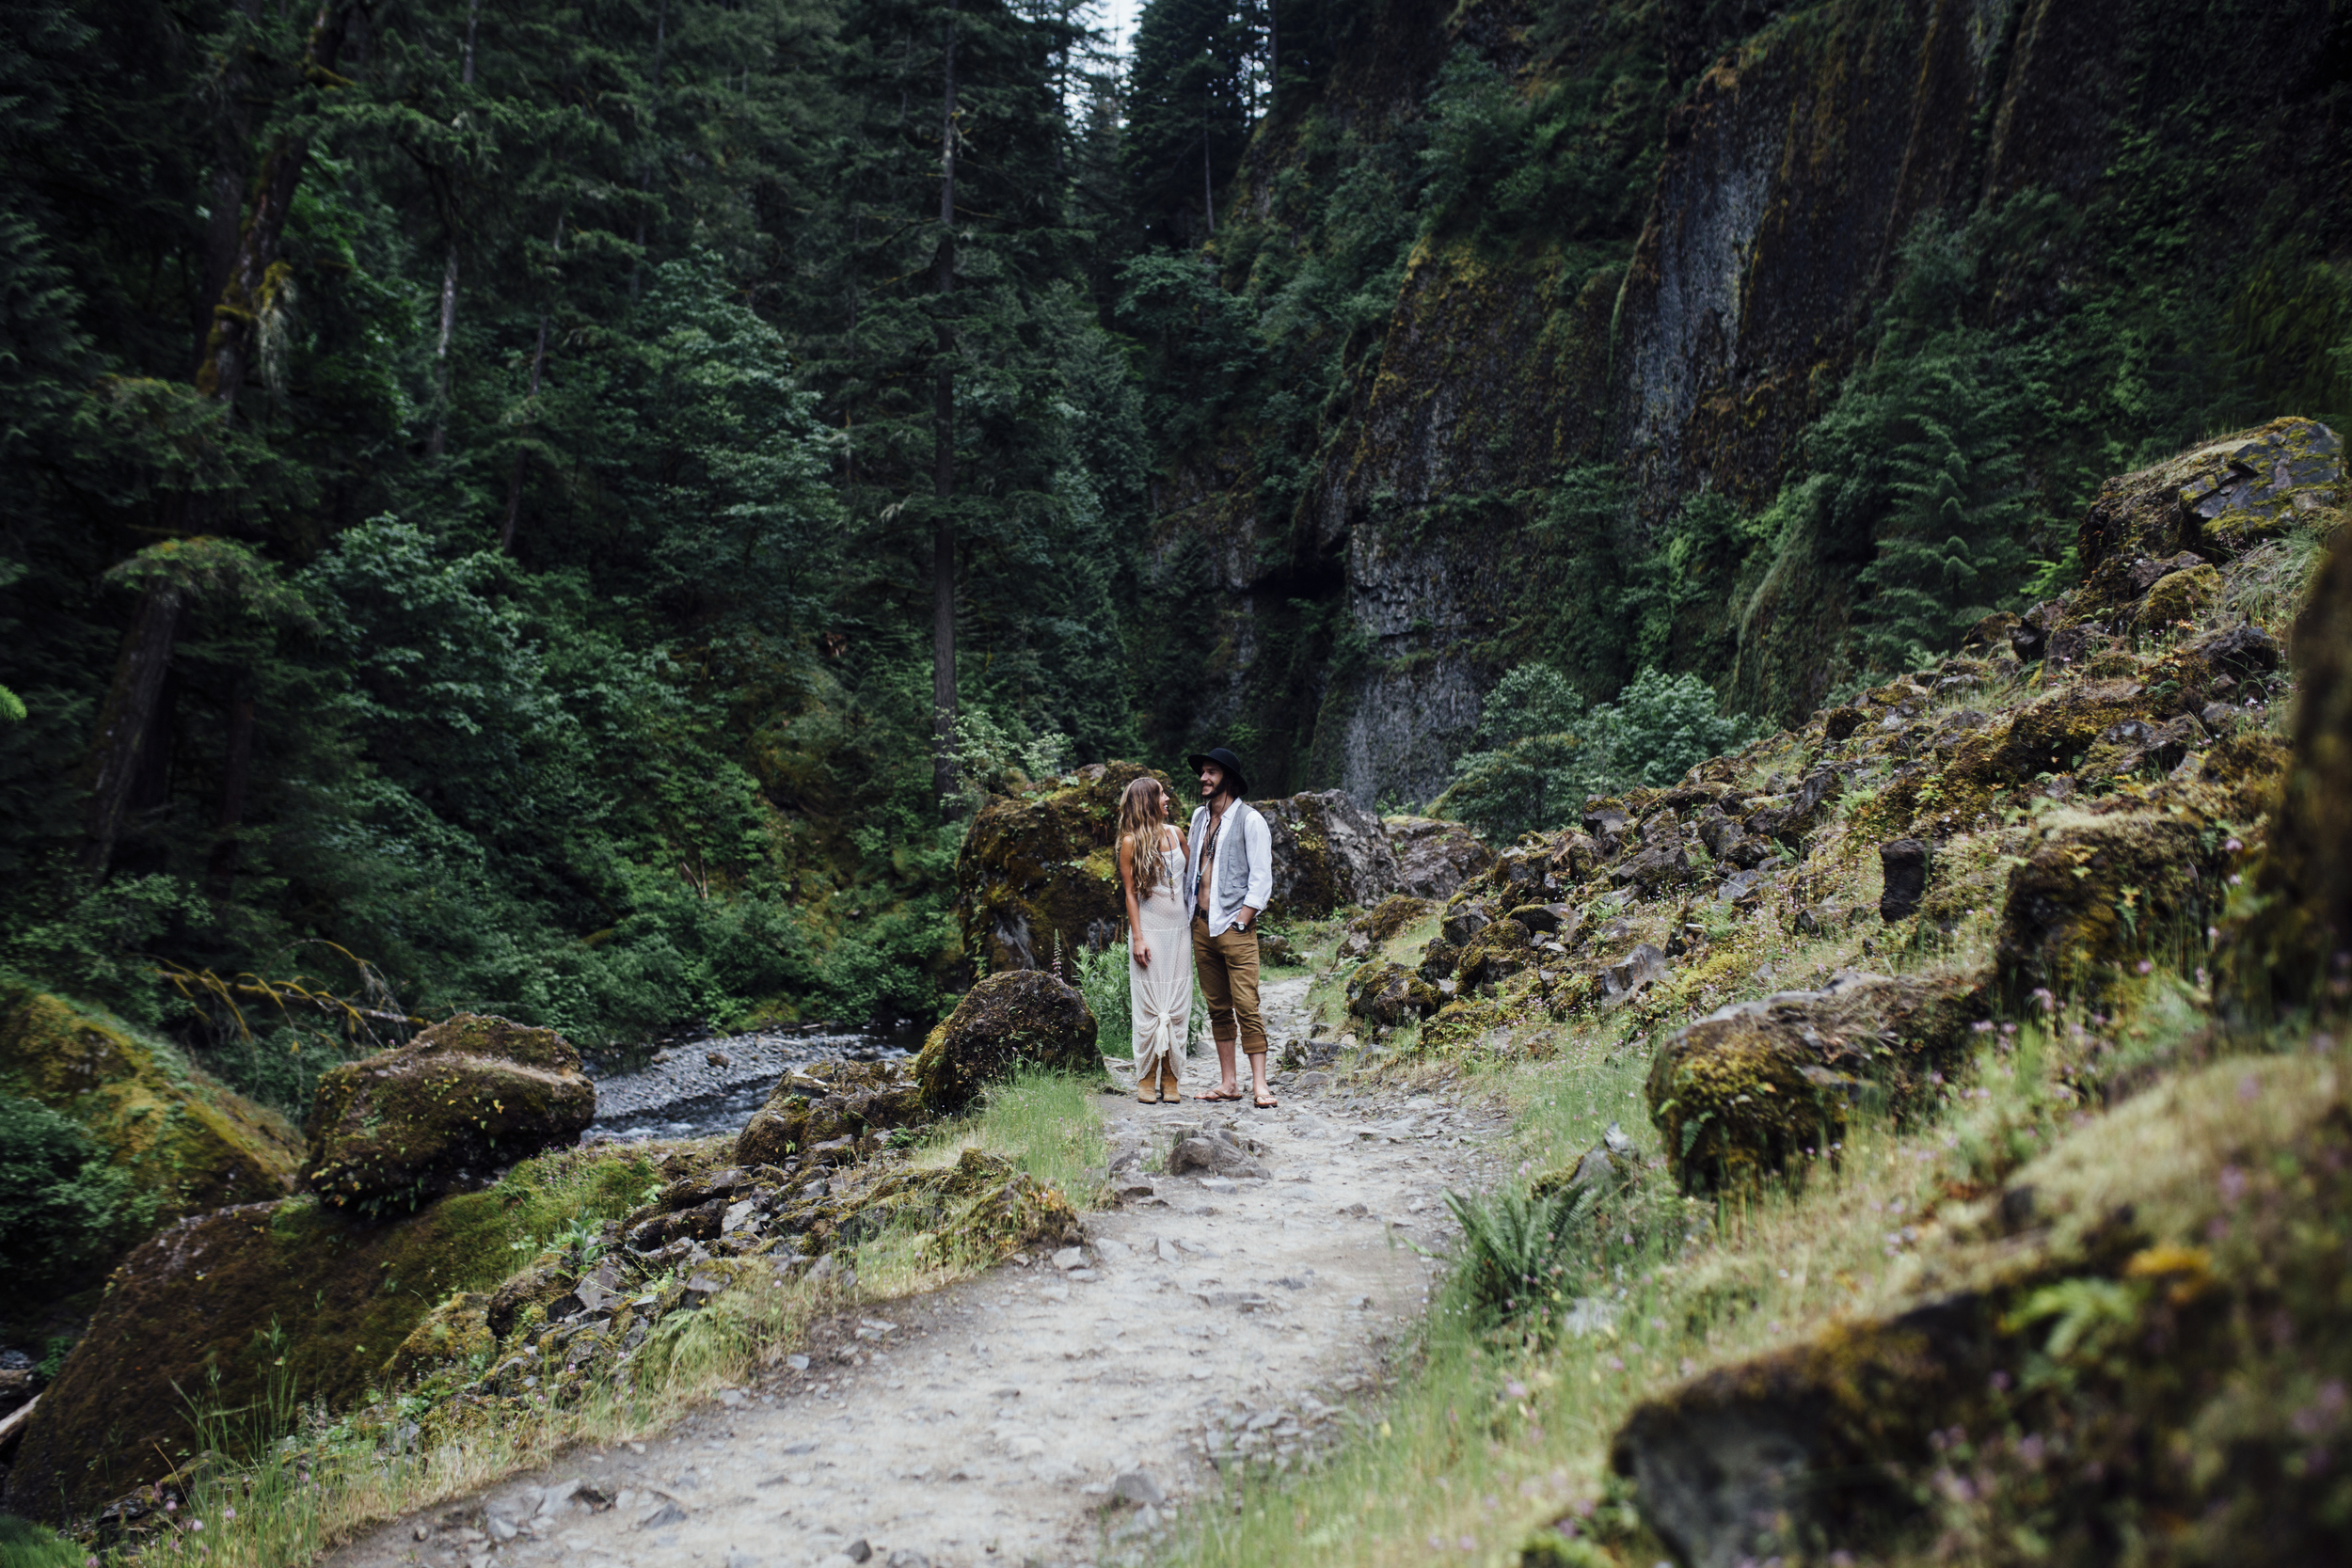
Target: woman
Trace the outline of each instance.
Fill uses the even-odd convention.
[[[1178,1103],[1183,1098],[1179,1080],[1192,992],[1188,924],[1179,892],[1184,877],[1183,838],[1169,823],[1170,801],[1159,781],[1146,776],[1131,783],[1120,799],[1117,854],[1130,932],[1130,981],[1133,1052],[1139,1102]]]

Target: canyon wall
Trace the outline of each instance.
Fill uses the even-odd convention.
[[[2342,171],[2332,166],[2345,29],[2322,0],[2265,7],[2004,0],[1855,0],[1785,8],[1691,1],[1648,8],[1387,0],[1311,100],[1262,127],[1212,250],[1225,287],[1259,308],[1263,391],[1177,465],[1157,492],[1160,562],[1188,561],[1200,585],[1171,634],[1209,645],[1205,679],[1174,727],[1248,740],[1272,789],[1340,786],[1362,803],[1431,800],[1473,739],[1482,694],[1507,666],[1543,657],[1604,701],[1645,661],[1703,674],[1734,710],[1799,719],[1860,673],[1850,634],[1859,574],[1877,551],[1869,517],[1717,537],[1677,522],[1704,495],[1752,519],[1804,473],[1804,436],[1835,401],[1924,222],[1991,231],[1968,300],[1971,321],[2103,379],[2081,420],[2028,442],[2026,478],[2047,520],[2033,553],[2060,553],[2083,501],[2075,470],[2180,444],[2199,422],[2332,410],[2284,406],[2325,324],[2263,338],[2243,323],[2269,245],[2315,267],[2343,247]],[[1305,332],[1288,325],[1302,271],[1343,246],[1329,192],[1386,154],[1393,200],[1422,204],[1384,275],[1385,312]],[[2108,364],[2144,315],[2171,336],[2137,367]],[[2125,372],[2174,388],[2136,415]],[[1554,194],[1503,224],[1536,176]],[[1428,193],[1447,177],[1469,193],[1444,211]],[[1514,113],[1536,117],[1516,145],[1500,130]]]

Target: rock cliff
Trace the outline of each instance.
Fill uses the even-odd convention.
[[[1384,0],[1357,26],[1327,76],[1260,130],[1209,255],[1261,324],[1260,378],[1279,394],[1234,394],[1223,432],[1180,460],[1156,492],[1162,571],[1202,577],[1184,613],[1219,629],[1192,707],[1168,716],[1171,742],[1236,721],[1256,726],[1270,786],[1342,788],[1359,801],[1434,799],[1470,741],[1484,691],[1511,662],[1543,657],[1603,700],[1645,662],[1705,674],[1732,708],[1796,721],[1868,666],[1853,637],[1893,503],[1849,471],[1815,509],[1772,510],[1806,470],[1805,444],[1856,367],[1898,353],[1881,322],[1892,293],[1948,234],[1957,312],[1978,341],[2071,380],[2138,375],[2117,330],[2176,343],[2165,394],[2090,391],[2015,438],[2022,484],[2044,517],[2072,519],[2116,451],[2167,451],[2222,422],[2338,406],[2337,391],[2296,379],[2328,326],[2301,307],[2300,263],[2271,262],[2328,226],[2344,176],[2313,118],[2337,90],[2326,8],[2142,1],[2116,9],[2030,0],[1634,6]],[[2239,243],[2191,266],[2171,247],[2226,231]],[[2028,528],[2026,553],[2059,557],[2070,524]],[[2194,217],[2158,192],[2199,188]],[[2196,128],[2228,124],[2227,150]],[[1351,289],[1344,310],[1316,292]],[[1376,223],[1358,202],[1398,209]]]

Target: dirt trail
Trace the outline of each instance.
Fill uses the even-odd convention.
[[[1430,1246],[1450,1230],[1440,1190],[1491,1181],[1497,1118],[1424,1096],[1360,1095],[1294,1074],[1279,1110],[1102,1100],[1115,1166],[1166,1148],[1174,1129],[1222,1124],[1263,1146],[1269,1180],[1120,1175],[1129,1196],[1116,1208],[1088,1217],[1084,1266],[1064,1270],[1043,1258],[826,1327],[808,1348],[807,1365],[731,1394],[644,1444],[576,1451],[554,1466],[388,1527],[334,1558],[337,1568],[554,1563],[776,1568],[871,1560],[876,1568],[1110,1561],[1188,1497],[1217,1486],[1214,1464],[1254,1452],[1281,1465],[1337,1434],[1343,1402],[1376,1379],[1387,1342],[1423,1308],[1431,1266],[1390,1229]],[[1269,985],[1264,1006],[1275,1040],[1303,1032],[1304,979]],[[1206,1053],[1186,1073],[1193,1093],[1214,1082]],[[596,1509],[575,1492],[581,1481],[612,1501]]]

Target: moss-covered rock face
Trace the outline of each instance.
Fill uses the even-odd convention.
[[[870,1133],[918,1125],[925,1117],[918,1085],[898,1063],[828,1063],[784,1078],[738,1137],[734,1153],[740,1164],[782,1166],[787,1160],[843,1138],[857,1140]]]
[[[1645,1521],[1686,1563],[1857,1557],[1899,1561],[1950,1560],[1952,1543],[2034,1542],[2033,1559],[2057,1562],[2115,1561],[2118,1544],[2164,1520],[2151,1560],[2176,1563],[2304,1563],[2343,1560],[2346,1479],[2332,1458],[2345,1429],[2352,1332],[2342,1296],[2352,1252],[2341,1216],[2352,1206],[2352,1120],[2341,1058],[2300,1055],[2222,1061],[2135,1100],[2015,1173],[2002,1191],[1945,1210],[1909,1271],[1919,1293],[1884,1316],[1832,1325],[1793,1347],[1708,1373],[1637,1406],[1615,1436],[1613,1468],[1635,1482]],[[1959,1560],[2026,1560],[1964,1545]]]
[[[2352,1009],[2352,543],[2339,543],[2315,580],[2294,636],[2297,695],[2293,752],[2263,857],[2251,880],[2257,895],[2232,932],[2224,989],[2232,1011],[2257,1022],[2304,1007],[2330,1016]]]
[[[1345,905],[1371,905],[1396,886],[1397,863],[1388,832],[1380,821],[1338,790],[1306,793],[1253,802],[1267,821],[1275,864],[1270,908],[1279,917],[1319,917]]]
[[[960,1002],[953,1013],[931,1032],[914,1063],[914,1073],[926,1112],[935,1115],[959,1113],[991,1082],[1006,1077],[1024,1063],[1071,1071],[1099,1071],[1098,1025],[1079,990],[1040,972],[1017,970],[992,974],[979,981]]]
[[[2077,544],[2087,578],[2068,605],[2068,619],[2137,620],[2149,628],[2184,618],[2149,608],[2152,591],[2163,586],[2168,598],[2192,596],[2203,582],[2194,568],[2229,562],[2263,541],[2285,531],[2299,516],[2344,503],[2344,474],[2337,434],[2310,419],[2287,418],[2235,435],[2131,474],[2107,481],[2080,526]]]
[[[38,1101],[83,1125],[159,1204],[159,1217],[167,1220],[223,1205],[278,1197],[291,1190],[301,1157],[300,1140],[291,1123],[215,1083],[169,1045],[112,1018],[21,985],[0,981],[0,1091]]]
[[[135,1249],[117,1269],[87,1329],[42,1400],[8,1479],[8,1507],[44,1517],[91,1507],[169,1468],[196,1445],[182,1390],[232,1408],[257,1398],[273,1378],[285,1378],[300,1400],[341,1406],[382,1377],[385,1365],[452,1292],[486,1291],[516,1266],[515,1243],[537,1243],[527,1228],[544,1219],[520,1174],[501,1188],[448,1197],[389,1224],[370,1222],[308,1196],[220,1209],[182,1221]],[[553,1156],[580,1162],[580,1195],[616,1214],[644,1188],[650,1171],[634,1150]],[[465,1338],[453,1318],[448,1325],[453,1349]]]
[[[1867,1086],[1882,1094],[1899,1118],[1907,1116],[1923,1101],[1931,1074],[1951,1069],[1964,1056],[1971,1025],[1988,1016],[1979,978],[1956,974],[1887,976],[1846,974],[1820,991],[1784,992],[1759,1001],[1728,1006],[1676,1033],[1656,1053],[1646,1085],[1646,1101],[1671,1164],[1688,1189],[1752,1185],[1804,1150],[1824,1151],[1841,1140],[1851,1104]]]
[[[574,1049],[552,1030],[523,1027],[497,1018],[463,1013],[427,1030],[406,1046],[338,1068],[322,1077],[310,1123],[306,1180],[327,1202],[369,1212],[414,1208],[428,1196],[478,1184],[504,1167],[549,1148],[570,1143],[594,1119],[596,1097]]]
[[[1118,881],[1114,845],[1120,800],[1128,784],[1138,777],[1156,777],[1179,803],[1176,825],[1183,827],[1184,806],[1194,792],[1175,790],[1167,776],[1137,764],[1116,761],[1084,768],[1064,779],[1039,784],[1016,796],[991,798],[975,816],[957,862],[959,909],[965,954],[990,972],[1046,967],[1061,953],[1098,949],[1120,939],[1125,917]]]

